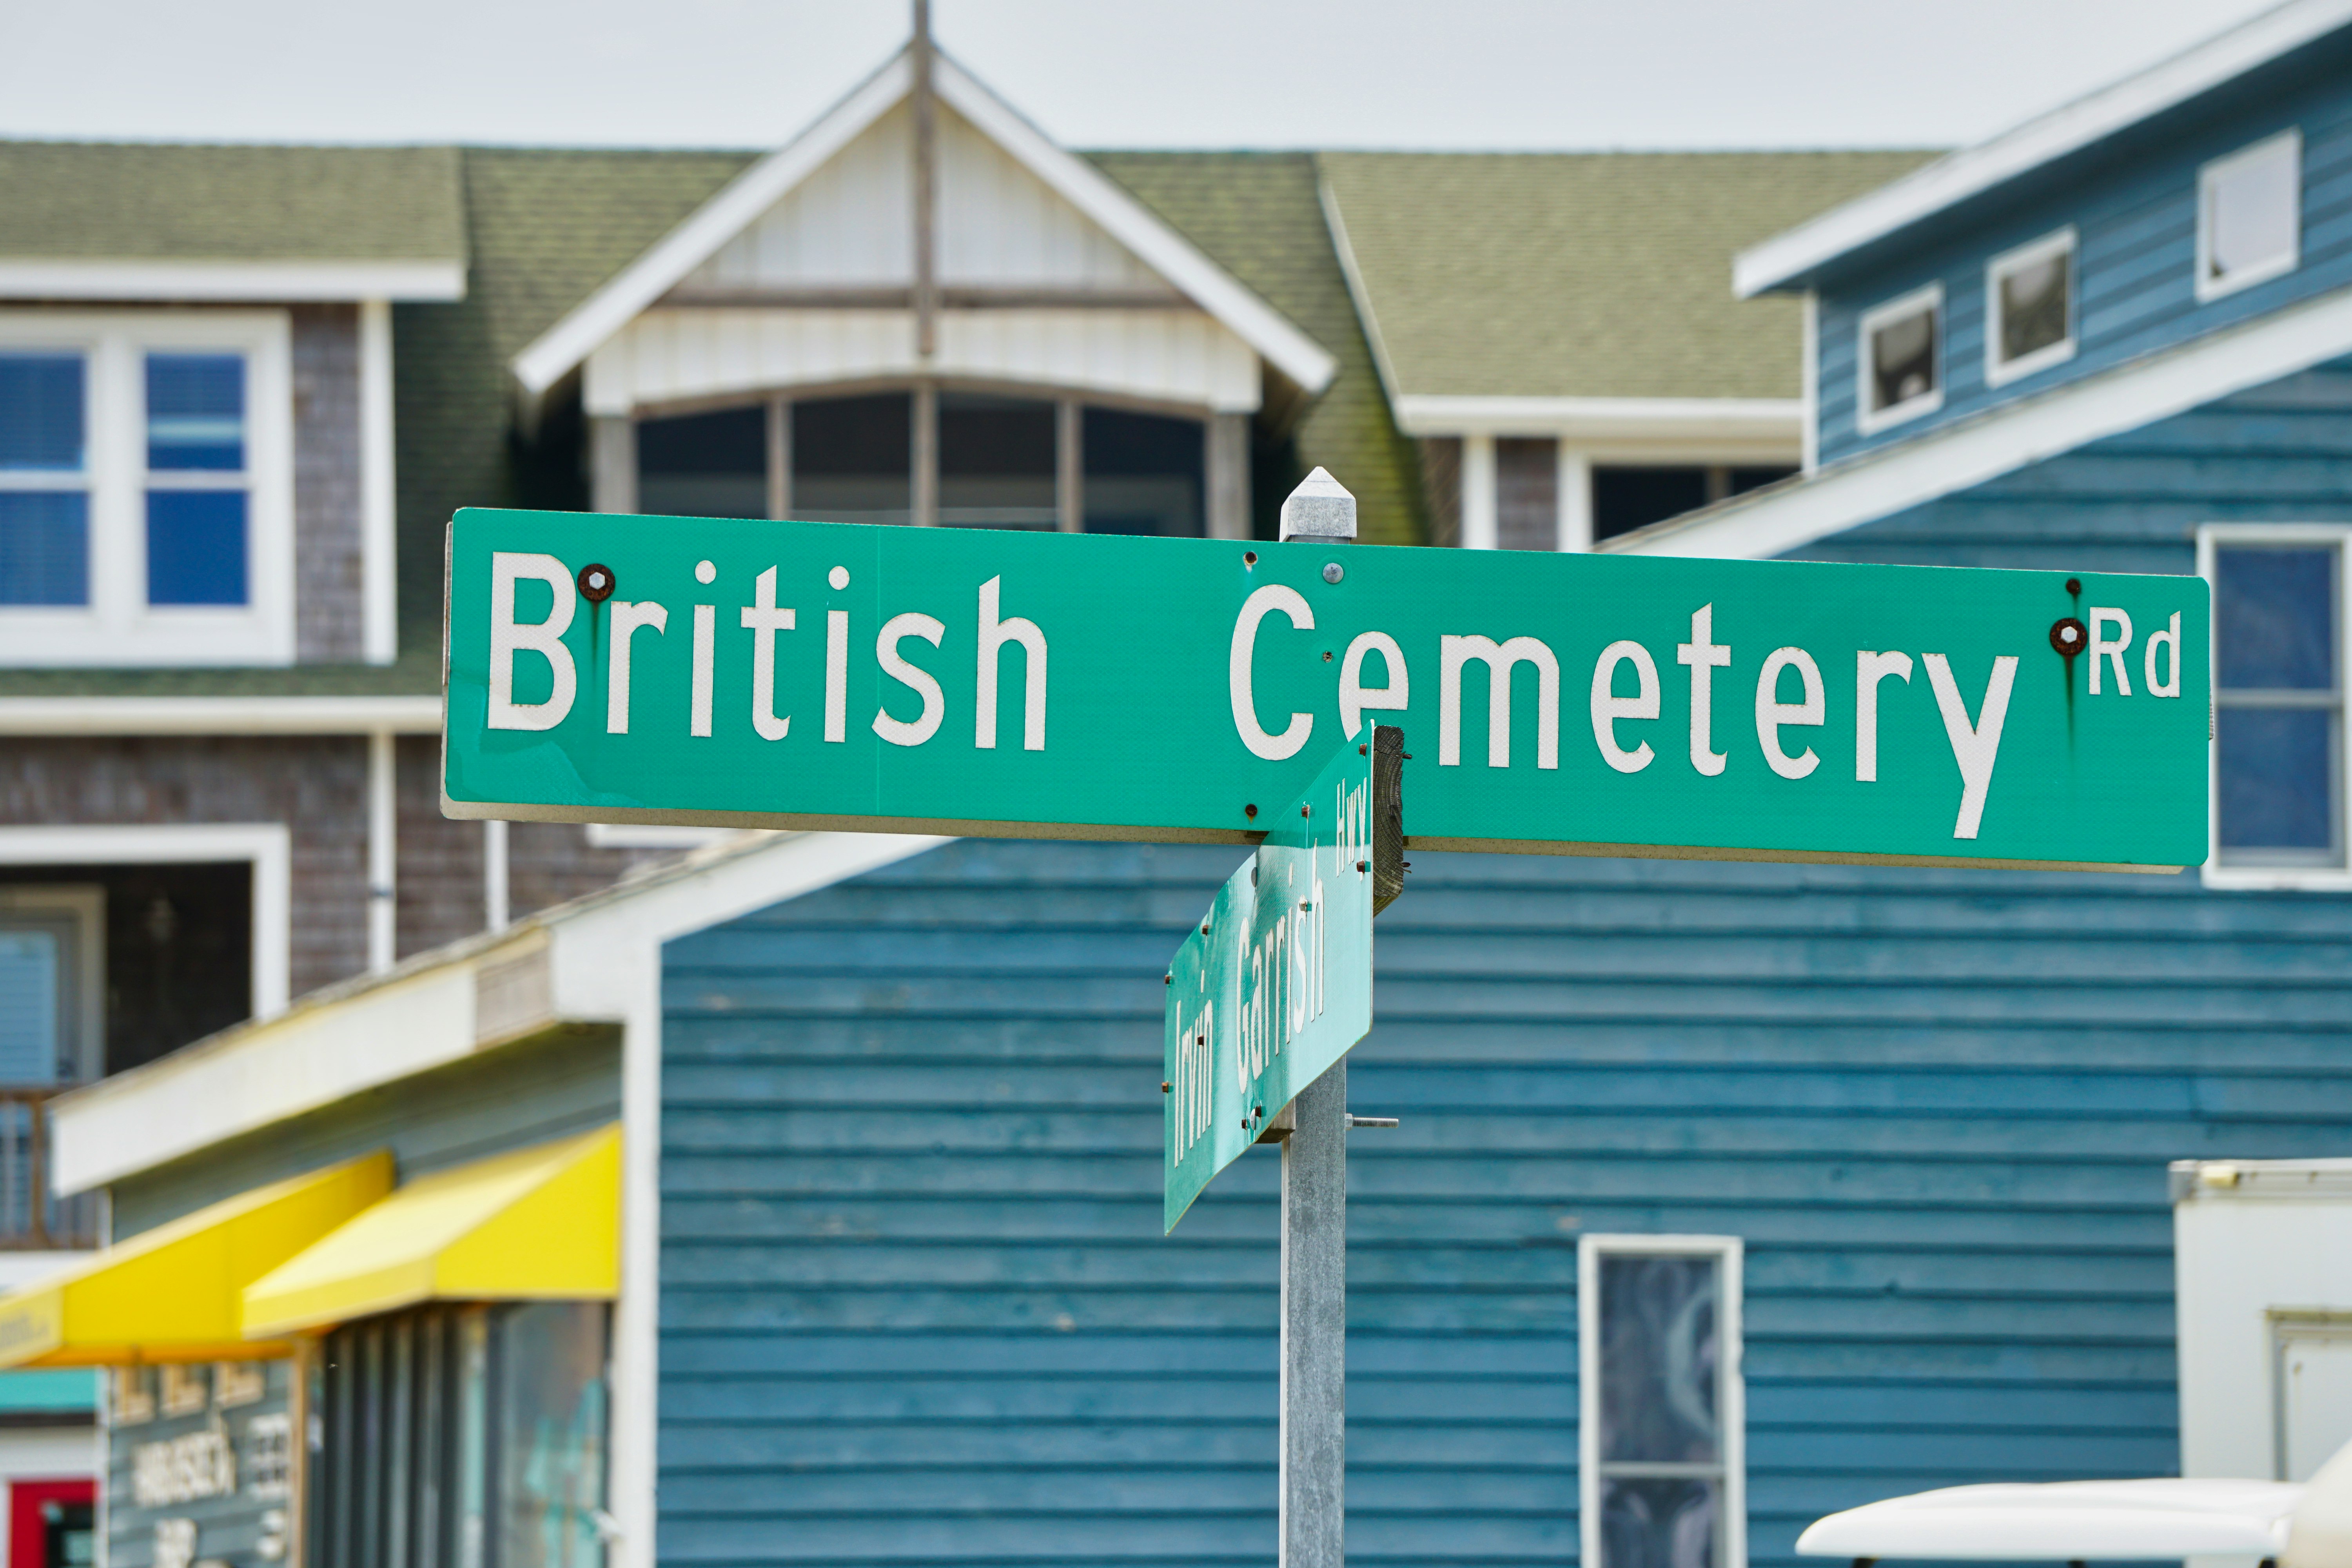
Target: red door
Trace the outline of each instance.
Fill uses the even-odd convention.
[[[9,1523],[7,1568],[60,1568],[92,1563],[88,1538],[93,1525],[96,1482],[89,1479],[15,1480],[9,1483]],[[74,1552],[68,1540],[79,1534],[82,1550]]]

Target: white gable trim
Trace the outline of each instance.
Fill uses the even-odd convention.
[[[1990,479],[2110,436],[2132,430],[2352,353],[2352,287],[1894,445],[1823,468],[1811,475],[1606,542],[1597,548],[1612,552],[1676,557],[1765,559]]]
[[[0,258],[0,299],[163,303],[186,301],[286,303],[310,301],[348,302],[375,300],[456,301],[466,298],[466,264],[459,259],[261,261]]]
[[[1789,286],[1825,263],[2182,103],[2352,22],[2352,0],[2293,1],[2098,91],[2049,111],[1978,146],[1960,151],[1738,254],[1734,264],[1735,290],[1741,299]]]
[[[1413,436],[1488,435],[1508,437],[1551,437],[1584,443],[1667,441],[1761,443],[1795,453],[1801,442],[1805,405],[1799,399],[1499,396],[1414,395],[1395,398],[1395,416],[1400,430]]]
[[[753,165],[677,228],[516,356],[510,369],[524,389],[534,396],[546,392],[908,94],[913,81],[910,62],[902,53],[795,141]],[[1335,358],[1097,170],[1057,147],[951,60],[935,55],[934,83],[940,97],[1045,183],[1307,392],[1320,392],[1337,372]]]

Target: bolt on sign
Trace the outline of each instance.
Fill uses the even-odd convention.
[[[1863,862],[2172,869],[2205,858],[2210,664],[2208,585],[2191,577],[1439,550],[466,510],[449,529],[445,799],[451,816],[1249,843],[1312,784],[1323,758],[1380,720],[1413,735],[1412,845],[1423,848]]]
[[[1371,1025],[1373,878],[1372,749],[1369,733],[1362,742],[1341,745],[1304,794],[1272,815],[1255,855],[1230,877],[1170,965],[1164,1021],[1164,1224],[1171,1231],[1212,1178],[1250,1148],[1303,1089],[1366,1036]]]

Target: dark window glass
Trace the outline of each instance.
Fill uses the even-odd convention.
[[[84,362],[79,354],[0,354],[0,470],[75,471],[85,464],[84,395]]]
[[[768,510],[766,410],[761,405],[673,417],[645,419],[637,425],[638,506],[648,513],[731,518],[765,518]]]
[[[1600,1484],[1602,1556],[1605,1568],[1712,1568],[1716,1562],[1720,1509],[1720,1483],[1708,1478],[1604,1478]]]
[[[1610,538],[1701,507],[1708,502],[1707,469],[1702,467],[1606,467],[1591,469],[1593,527],[1595,540]]]
[[[798,520],[902,524],[910,521],[912,398],[904,392],[793,403],[791,513]]]
[[[0,490],[0,605],[78,605],[89,603],[88,532],[88,495],[79,490]]]
[[[45,1559],[43,1568],[82,1568],[95,1563],[95,1506],[86,1502],[50,1502],[41,1505]]]
[[[2066,341],[2070,334],[2070,303],[2073,253],[2070,247],[2001,273],[1997,284],[2000,310],[2000,357],[2003,362],[2014,361]]]
[[[1606,1461],[1707,1463],[1720,1460],[1717,1417],[1718,1264],[1713,1257],[1604,1256],[1601,1263],[1601,1458]]]
[[[2328,690],[2335,687],[2336,552],[2329,548],[2242,548],[2217,550],[2214,605],[2219,685],[2225,690],[2283,689]]]
[[[2217,714],[2219,843],[2223,850],[2300,851],[2315,862],[2334,863],[2338,854],[2335,830],[2338,741],[2338,723],[2333,709],[2244,707],[2222,705]]]
[[[589,1568],[604,1560],[597,1520],[604,1506],[605,1384],[605,1312],[600,1306],[545,1301],[505,1309],[497,1325],[497,1449],[494,1462],[500,1500],[496,1568]]]
[[[1728,494],[1738,494],[1752,490],[1793,476],[1799,471],[1794,465],[1784,466],[1735,467],[1728,470]]]
[[[1936,342],[1938,310],[1933,306],[1922,306],[1918,310],[1879,324],[1872,330],[1868,349],[1871,370],[1870,411],[1885,411],[1932,393],[1937,387]]]
[[[178,470],[238,471],[245,467],[245,362],[240,354],[154,353],[146,358],[146,400],[149,469],[157,471]]]
[[[938,395],[939,521],[943,525],[1052,531],[1059,525],[1056,498],[1056,406],[1050,402],[945,391]]]
[[[247,602],[247,497],[242,490],[152,490],[146,500],[147,602],[159,605],[237,605]]]
[[[1085,529],[1091,533],[1200,537],[1205,532],[1202,500],[1205,426],[1199,421],[1102,408],[1087,408],[1082,416]]]

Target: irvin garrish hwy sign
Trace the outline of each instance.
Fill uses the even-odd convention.
[[[1154,840],[1254,842],[1343,742],[1393,722],[1408,736],[1413,847],[1892,863],[2171,869],[2205,858],[2210,659],[2208,587],[2200,578],[1211,541],[467,510],[449,528],[445,806],[453,816],[688,823]]]

